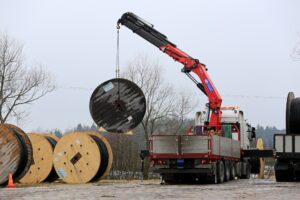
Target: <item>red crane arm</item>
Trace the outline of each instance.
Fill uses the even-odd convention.
[[[161,46],[160,48],[163,52],[167,54],[175,60],[183,64],[184,65],[184,69],[190,71],[194,72],[199,78],[201,81],[204,88],[206,94],[209,100],[209,107],[211,108],[212,112],[211,117],[209,122],[209,126],[218,127],[218,130],[221,124],[221,113],[220,109],[221,107],[222,99],[218,91],[214,85],[207,72],[205,65],[192,58],[184,52],[179,49],[171,44],[166,44],[168,45]]]
[[[124,25],[140,36],[159,48],[162,51],[167,54],[175,60],[183,64],[185,66],[182,70],[185,74],[195,82],[197,86],[202,92],[206,94],[209,100],[209,110],[211,111],[211,115],[209,121],[209,126],[214,127],[219,131],[221,127],[221,116],[222,114],[220,109],[221,107],[222,99],[218,91],[214,85],[207,72],[205,65],[201,63],[176,47],[176,45],[169,41],[166,36],[161,33],[153,28],[153,25],[140,18],[132,13],[126,13],[118,20],[118,24]],[[195,73],[200,79],[201,83],[196,81],[189,73],[191,72]]]

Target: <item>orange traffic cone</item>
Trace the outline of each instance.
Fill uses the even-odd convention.
[[[16,187],[14,183],[13,182],[12,174],[10,172],[9,174],[9,178],[7,188],[15,188]]]

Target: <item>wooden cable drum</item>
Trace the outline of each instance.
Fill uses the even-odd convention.
[[[14,176],[14,179],[17,181],[24,177],[27,172],[29,169],[33,160],[33,156],[32,145],[29,138],[25,132],[16,126],[9,124],[3,124],[6,126],[10,129],[13,130],[21,142],[24,150],[24,159],[21,163],[20,167]]]
[[[99,144],[100,145],[101,159],[101,165],[100,169],[98,173],[94,178],[93,180],[96,181],[100,179],[102,179],[108,176],[112,167],[113,159],[113,154],[111,146],[107,139],[104,137],[98,132],[87,132],[87,134],[91,135]],[[94,138],[97,137],[98,139],[98,140]]]
[[[96,141],[89,135],[85,133],[76,132],[70,133],[62,137],[57,144],[54,151],[54,155],[53,159],[55,169],[60,178],[64,181],[68,183],[86,183],[90,181],[95,177],[98,172],[100,168],[101,160],[100,150],[98,145]]]
[[[111,169],[113,160],[113,156],[112,149],[109,143],[100,133],[96,132],[74,132],[68,134],[61,138],[55,148],[54,155],[54,163],[55,169],[57,173],[65,182],[70,183],[85,183],[93,181],[97,181],[102,178],[106,177],[109,173]]]
[[[5,127],[0,125],[0,185],[5,185],[8,180],[8,177],[9,173],[15,174],[17,170],[19,167],[20,163],[23,158],[23,148],[21,142],[14,132],[10,130]]]
[[[15,181],[20,180],[26,174],[30,167],[33,158],[32,153],[32,148],[31,143],[27,135],[19,128],[13,125],[9,124],[0,124],[0,185],[5,185],[8,180],[8,175],[11,173]]]
[[[260,158],[260,165],[259,178],[263,179],[264,178],[264,174],[265,162],[264,158]],[[264,142],[262,138],[258,138],[257,140],[256,147],[258,150],[264,150]]]
[[[34,158],[29,170],[28,171],[24,177],[20,180],[21,183],[28,184],[33,184],[40,183],[46,181],[50,182],[58,178],[58,177],[55,172],[53,165],[53,152],[57,141],[43,134],[35,133],[31,133],[30,132],[29,137],[32,143],[33,151],[33,158]]]
[[[52,134],[50,134],[45,136],[46,138],[50,143],[53,148],[51,160],[52,162],[52,169],[49,175],[44,181],[45,182],[51,182],[56,180],[57,178],[58,180],[58,176],[55,170],[53,162],[53,156],[55,147],[59,139],[59,138],[55,136],[54,138]]]
[[[43,135],[51,138],[57,142],[58,142],[58,141],[60,138],[53,134],[49,133],[45,133],[45,135],[43,132]]]

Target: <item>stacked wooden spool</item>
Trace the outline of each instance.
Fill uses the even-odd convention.
[[[259,178],[262,179],[264,178],[264,173],[265,163],[265,159],[263,158],[259,158],[260,163]],[[258,138],[257,141],[256,148],[259,150],[264,150],[264,142],[262,138]]]
[[[113,159],[112,149],[108,141],[98,132],[74,132],[66,135],[60,139],[55,136],[50,134],[34,133],[29,133],[28,136],[18,127],[8,124],[0,124],[0,186],[6,185],[8,181],[8,175],[12,173],[14,181],[19,181],[24,184],[37,184],[43,182],[50,182],[56,180],[59,176],[65,183],[84,183],[96,181],[107,176],[111,170]]]
[[[32,148],[31,142],[25,132],[19,128],[13,125],[9,124],[0,124],[0,185],[7,185],[9,173],[10,175],[11,173],[15,181],[17,181],[24,177],[29,169],[33,159]]]
[[[54,151],[54,160],[53,160],[55,169],[60,178],[64,181],[68,183],[85,183],[89,182],[96,181],[108,175],[112,166],[113,156],[112,150],[110,145],[106,139],[97,132],[72,132],[62,137],[57,144]]]
[[[33,161],[28,171],[25,175],[20,181],[21,183],[28,184],[35,184],[43,182],[50,182],[56,180],[58,177],[54,169],[53,164],[53,154],[55,146],[59,138],[55,136],[50,134],[34,133],[29,133],[29,138],[32,144],[33,152]]]

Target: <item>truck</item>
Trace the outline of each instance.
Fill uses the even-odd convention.
[[[280,182],[285,181],[295,181],[300,179],[300,98],[295,98],[294,92],[289,92],[287,97],[286,110],[286,133],[276,134],[274,136],[274,140],[275,158],[276,158],[274,167],[275,173],[276,181]]]
[[[221,183],[238,178],[250,178],[250,173],[256,171],[253,169],[259,169],[259,162],[251,157],[251,151],[255,149],[256,140],[255,129],[245,120],[243,111],[237,106],[222,106],[222,99],[218,91],[209,75],[206,65],[179,49],[176,44],[170,42],[166,36],[155,29],[153,25],[131,12],[127,12],[122,15],[117,24],[118,30],[122,24],[158,48],[164,53],[183,65],[181,72],[188,76],[207,97],[208,101],[204,110],[196,113],[195,122],[192,130],[189,134],[181,135],[161,135],[154,134],[150,137],[148,153],[155,172],[159,173],[164,183],[192,182],[196,181],[208,180],[213,183]],[[198,76],[197,80],[192,74]]]
[[[207,180],[213,183],[221,183],[238,178],[250,178],[251,168],[252,163],[249,157],[243,157],[243,150],[255,149],[255,132],[253,128],[244,118],[243,113],[239,107],[233,106],[221,108],[222,113],[221,124],[222,128],[220,133],[216,134],[206,125],[207,111],[198,112],[196,113],[194,130],[192,134],[184,135],[152,135],[150,142],[150,158],[153,163],[154,171],[160,174],[163,181],[167,183],[186,182],[195,182]]]

